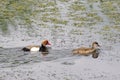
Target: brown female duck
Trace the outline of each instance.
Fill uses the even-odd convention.
[[[44,40],[41,44],[41,46],[37,45],[29,45],[23,48],[22,50],[25,51],[37,51],[44,52],[48,52],[48,50],[46,46],[46,45],[50,45],[50,44],[48,40]]]
[[[94,42],[93,41],[92,46],[91,48],[82,47],[77,49],[75,49],[71,52],[74,54],[78,54],[87,56],[92,54],[93,59],[94,58],[97,58],[99,54],[98,52],[98,48],[99,46],[98,42]]]

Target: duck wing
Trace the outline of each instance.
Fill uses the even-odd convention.
[[[95,49],[83,47],[75,49],[73,51],[74,54],[78,53],[76,54],[87,55],[88,55],[93,52],[95,51]]]
[[[30,49],[34,47],[39,48],[41,46],[37,45],[29,45],[25,47],[28,49]]]

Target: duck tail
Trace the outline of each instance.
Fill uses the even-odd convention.
[[[73,55],[74,54],[77,54],[79,52],[76,50],[72,50]]]
[[[24,51],[29,51],[31,50],[25,47],[21,49]]]

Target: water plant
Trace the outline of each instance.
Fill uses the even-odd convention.
[[[110,1],[106,1],[108,2],[105,2],[101,4],[101,9],[102,7],[103,12],[107,13],[113,11],[117,11],[116,7],[112,4],[114,3]]]
[[[1,6],[0,9],[1,13],[0,11],[0,29],[4,32],[8,30],[8,27],[10,23],[12,26],[16,26],[12,24],[16,24],[21,22],[20,21],[24,21],[26,24],[30,24],[31,22],[31,17],[29,16],[33,16],[30,14],[33,12],[32,5],[34,5],[34,1],[28,0],[23,1],[25,0],[18,1],[20,0],[0,0],[1,1],[0,6]],[[17,21],[17,23],[14,21],[18,20],[19,19],[19,21]]]
[[[86,7],[83,5],[84,4],[78,1],[75,1],[71,4],[70,8],[71,10],[76,11],[86,11]]]
[[[68,2],[70,0],[59,0],[62,2]]]
[[[110,31],[111,30],[110,26],[104,26],[102,30],[105,31]]]

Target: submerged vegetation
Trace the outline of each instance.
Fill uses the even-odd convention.
[[[0,12],[1,10],[0,15],[0,29],[1,27],[2,31],[5,31],[9,28],[7,28],[9,25],[10,24],[14,26],[15,26],[22,21],[24,21],[26,25],[31,23],[31,19],[30,19],[33,12],[32,6],[34,5],[34,1],[30,0],[19,0],[21,1],[17,0],[0,0],[1,4],[0,2]]]
[[[116,30],[119,31],[120,21],[120,16],[119,18],[120,12],[119,13],[120,8],[120,1],[118,0],[113,1],[111,0],[87,0],[87,2],[86,2],[83,0],[61,0],[22,0],[0,0],[1,4],[0,2],[0,30],[5,33],[6,32],[9,30],[9,26],[12,26],[17,27],[18,25],[26,28],[31,28],[31,31],[37,24],[37,27],[46,28],[53,26],[52,28],[58,28],[58,26],[66,27],[67,26],[73,26],[75,29],[84,27],[90,29],[94,27],[92,26],[96,26],[100,24],[105,23],[102,16],[103,15],[107,16],[110,24],[113,25]],[[100,25],[104,28],[100,29],[104,31],[109,31],[110,29],[109,25]],[[65,12],[61,12],[60,8],[64,8],[63,5],[68,5],[65,8],[69,11]],[[78,30],[74,30],[76,31],[70,31],[72,35],[73,34],[78,34],[76,33],[80,31]],[[59,1],[61,4],[63,4],[59,6],[58,3]],[[100,9],[96,10],[97,8],[94,6],[96,6]],[[83,34],[81,33],[77,33],[81,35]],[[64,17],[67,17],[65,20]],[[34,26],[32,25],[35,24]]]
[[[42,13],[45,12],[51,12],[49,11],[53,12],[57,12],[57,8],[53,8],[49,9],[49,7],[47,10],[47,7],[54,6],[55,6],[55,5],[54,1],[50,1],[46,0],[42,1],[43,0],[0,0],[1,4],[0,2],[0,12],[1,10],[0,15],[0,29],[4,32],[6,32],[8,30],[8,26],[11,25],[15,27],[18,25],[22,24],[23,25],[27,25],[28,27],[34,22],[32,21],[34,17],[38,16],[39,13],[40,15],[42,11]]]

